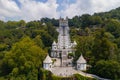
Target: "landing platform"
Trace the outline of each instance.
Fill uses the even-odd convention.
[[[54,75],[59,76],[65,77],[72,76],[74,74],[79,73],[74,69],[72,68],[74,67],[55,67],[51,69],[51,71]]]

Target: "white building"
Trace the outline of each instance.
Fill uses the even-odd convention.
[[[86,61],[82,55],[81,53],[81,55],[77,61],[77,70],[81,70],[85,71],[86,69],[87,62]]]
[[[71,42],[69,32],[68,20],[67,16],[66,19],[60,18],[59,21],[59,27],[58,31],[59,33],[57,42],[54,41],[52,45],[51,57],[57,58],[61,57],[59,56],[62,55],[63,51],[67,51],[65,52],[67,57],[68,53],[74,53],[75,51],[74,47],[78,44],[74,41],[75,42]]]
[[[49,56],[48,54],[47,56],[43,62],[43,67],[44,69],[51,70],[52,66],[52,60]]]
[[[59,57],[58,51],[58,47],[56,42],[54,41],[52,45],[52,49],[51,56],[54,57]]]

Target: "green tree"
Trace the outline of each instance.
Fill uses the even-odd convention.
[[[91,55],[92,51],[91,50],[93,49],[94,41],[94,37],[92,36],[80,36],[82,37],[78,37],[77,43],[78,42],[76,49],[75,56],[74,60],[75,58],[75,61],[78,59],[81,54],[82,53],[88,61],[91,57],[92,59],[92,53]]]
[[[92,20],[91,15],[87,14],[83,14],[85,15],[82,15],[80,19],[82,24],[81,26],[84,28],[87,27],[89,27],[91,23],[91,18]]]
[[[109,20],[104,24],[106,24],[105,27],[106,31],[110,32],[112,34],[116,37],[118,37],[116,38],[120,37],[120,22],[116,20],[112,19],[110,20]]]
[[[102,20],[100,16],[92,16],[91,19],[91,24],[93,25],[97,25],[102,24]]]
[[[58,33],[56,30],[56,29],[51,23],[47,23],[47,31],[49,35],[50,35],[55,39],[57,39]]]
[[[120,73],[120,64],[118,62],[114,61],[107,61],[101,60],[97,62],[94,68],[94,72],[98,75],[102,77],[109,78],[113,80],[117,80],[120,79],[120,75],[119,77]]]
[[[40,35],[38,35],[34,38],[34,42],[37,43],[35,44],[42,48],[44,48],[44,45]]]
[[[18,26],[21,27],[25,27],[26,26],[26,22],[24,20],[20,20],[18,23]]]
[[[28,37],[23,38],[20,42],[18,42],[13,45],[11,50],[5,54],[5,57],[3,58],[2,69],[1,69],[3,74],[6,75],[11,74],[9,73],[13,73],[13,76],[17,74],[27,74],[33,70],[35,69],[38,70],[41,66],[42,68],[42,62],[45,57],[45,55],[46,55],[44,51],[33,42],[35,41],[33,41]]]
[[[99,60],[103,59],[104,60],[115,59],[115,57],[117,49],[117,45],[111,41],[109,39],[106,35],[104,30],[102,29],[99,31],[97,31],[95,36],[94,43],[92,50],[92,53],[96,60],[96,61]]]
[[[8,21],[5,26],[7,29],[14,29],[18,27],[18,23],[15,21]]]
[[[51,36],[45,31],[43,31],[42,35],[41,33],[41,38],[45,46],[46,47],[50,47],[53,42],[53,40],[54,40],[52,36]]]

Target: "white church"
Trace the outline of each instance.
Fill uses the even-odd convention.
[[[73,53],[74,55],[75,51],[75,48],[77,44],[76,41],[72,42],[71,43],[69,32],[68,20],[67,16],[65,20],[62,18],[59,19],[59,26],[58,31],[59,33],[57,42],[54,41],[52,45],[52,48],[51,53],[49,57],[49,55],[48,54],[46,58],[43,62],[43,68],[48,70],[52,70],[50,69],[53,68],[52,58],[57,58],[61,59],[61,67],[73,66],[70,64],[72,64],[72,60],[70,59],[68,59],[68,55],[69,53]],[[82,55],[81,55],[79,59],[78,59],[76,63],[78,64],[76,66],[77,70],[86,70],[86,61]],[[50,56],[51,56],[51,57],[50,59]]]
[[[63,52],[63,49],[67,55],[69,53],[74,53],[75,52],[74,48],[77,44],[74,40],[73,44],[70,39],[69,32],[68,20],[67,16],[65,21],[63,18],[60,18],[59,23],[59,27],[58,31],[59,33],[57,42],[54,41],[52,45],[52,48],[51,57],[58,58],[56,57],[60,57],[61,52]]]
[[[82,55],[81,53],[81,55],[77,61],[77,67],[76,65],[77,70],[81,70],[85,71],[87,66],[86,65],[87,62],[86,61]]]
[[[43,68],[48,69],[46,70],[51,70],[51,69],[53,65],[52,64],[52,60],[49,56],[48,54],[47,56],[43,62],[44,64],[43,63]]]

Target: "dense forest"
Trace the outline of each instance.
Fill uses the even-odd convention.
[[[42,19],[35,21],[25,22],[24,20],[16,21],[11,21],[3,22],[5,21],[0,21],[0,80],[40,80],[57,80],[55,79],[61,80],[65,80],[61,78],[53,75],[52,74],[52,73],[48,71],[43,70],[42,67],[42,63],[48,52],[49,53],[50,53],[52,42],[57,39],[58,33],[56,29],[59,25],[59,20],[57,19],[42,18]],[[76,50],[75,55],[73,55],[74,59],[73,61],[74,65],[76,65],[76,61],[82,53],[85,58],[86,59],[88,64],[90,65],[87,71],[89,73],[95,74],[102,77],[107,78],[114,80],[116,80],[120,79],[120,27],[120,8],[118,8],[108,12],[96,13],[92,15],[86,14],[84,14],[80,16],[76,16],[71,19],[69,19],[70,32],[71,38],[72,40],[76,40],[78,45],[76,46]],[[83,77],[77,74],[76,74],[69,78],[70,79],[81,80],[85,79],[87,80],[91,80]]]

